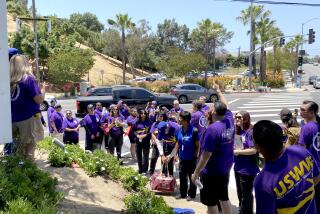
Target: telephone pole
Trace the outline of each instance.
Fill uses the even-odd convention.
[[[250,11],[250,20],[251,18],[250,25],[251,26],[250,33],[250,53],[252,53],[254,50],[254,36],[253,32],[255,27],[254,24],[255,26],[253,15],[253,0],[251,0]],[[253,64],[253,55],[251,54],[249,56],[249,62],[248,62],[250,74],[249,77],[249,90],[253,89],[252,88],[252,80]]]
[[[37,24],[36,13],[35,0],[32,0],[32,6],[33,22],[34,39],[35,51],[35,59],[36,75],[37,78],[39,82],[40,80],[39,70],[38,53],[38,45],[37,28]]]

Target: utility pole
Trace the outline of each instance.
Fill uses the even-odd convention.
[[[249,90],[253,89],[252,88],[252,80],[253,64],[253,57],[252,53],[254,50],[254,38],[253,31],[255,26],[254,25],[253,10],[253,0],[251,0],[250,11],[250,16],[251,22],[250,27],[251,25],[250,34],[250,47],[249,64],[249,69],[250,73],[249,78]]]
[[[33,22],[34,39],[35,51],[35,61],[36,73],[36,77],[39,82],[40,80],[39,70],[38,53],[38,43],[37,30],[37,26],[36,11],[35,0],[32,0],[32,6]]]
[[[240,58],[241,47],[239,45],[238,52],[238,61]],[[239,72],[239,68],[240,70],[241,62],[238,66],[238,74]]]

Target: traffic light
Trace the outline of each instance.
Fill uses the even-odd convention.
[[[303,62],[303,58],[304,57],[300,56],[298,58],[298,66],[302,66]]]
[[[285,39],[286,38],[282,37],[280,39],[280,47],[284,46],[285,44]]]
[[[311,44],[315,42],[315,31],[313,29],[309,29],[309,36],[308,43]]]

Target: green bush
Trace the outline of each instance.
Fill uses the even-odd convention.
[[[23,204],[21,200],[19,202],[13,203],[16,199],[22,198],[26,201],[30,202],[35,209],[42,209],[46,206],[48,208],[53,207],[63,198],[63,194],[56,191],[56,186],[58,182],[56,178],[51,178],[49,173],[41,171],[32,160],[22,158],[18,156],[10,156],[8,157],[1,157],[0,160],[0,207],[4,208],[11,201],[12,206],[19,204]]]
[[[174,214],[173,209],[168,206],[162,197],[158,197],[152,192],[148,190],[144,189],[139,192],[138,193],[127,196],[124,200],[126,208],[127,208],[126,212],[129,214],[157,214],[161,213],[170,214]]]
[[[147,185],[148,181],[148,179],[147,178],[140,175],[134,169],[130,167],[125,167],[127,168],[121,168],[120,171],[120,180],[123,184],[123,187],[128,190],[131,191],[139,191]]]
[[[51,150],[49,154],[48,159],[51,165],[55,167],[61,167],[65,166],[65,157],[64,150],[61,148],[57,146],[54,146]]]
[[[57,209],[55,207],[51,207],[47,205],[43,205],[38,208],[38,209],[33,206],[31,202],[26,200],[27,199],[18,198],[18,199],[8,202],[6,207],[5,210],[0,212],[0,214],[32,214],[48,214],[57,213]]]

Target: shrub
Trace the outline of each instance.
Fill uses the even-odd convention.
[[[26,209],[29,209],[30,207],[26,201],[28,201],[34,208],[39,210],[44,209],[53,209],[56,204],[63,198],[63,194],[56,191],[56,186],[58,182],[56,178],[51,178],[49,173],[41,171],[32,160],[22,158],[18,156],[10,156],[6,157],[1,157],[0,160],[0,207],[4,208],[7,205],[9,205],[9,210],[12,209],[19,210],[19,206],[25,206]]]
[[[158,197],[152,192],[148,190],[144,189],[139,192],[138,193],[127,196],[124,200],[126,208],[127,208],[126,212],[129,214],[142,214],[146,213],[151,214],[156,214],[160,213],[173,214],[173,209],[168,206],[162,197]]]
[[[225,90],[227,86],[232,85],[232,83],[234,79],[233,77],[225,76],[217,76],[213,77],[209,77],[208,80],[208,87],[206,88],[212,88],[213,82],[214,81],[218,84],[221,90],[223,91]],[[187,79],[187,81],[185,82],[191,83],[198,84],[204,87],[205,86],[205,82],[204,78],[195,78],[191,79]]]
[[[27,199],[18,198],[18,199],[8,202],[6,207],[4,211],[0,212],[0,214],[44,214],[48,214],[57,213],[57,209],[55,207],[51,207],[47,205],[44,204],[39,208],[38,209],[33,206],[31,202],[26,200]]]
[[[120,180],[123,184],[123,187],[128,190],[131,191],[139,191],[147,185],[148,181],[149,180],[145,177],[143,177],[137,173],[134,169],[130,167],[125,167],[127,168],[121,168],[120,171]]]

